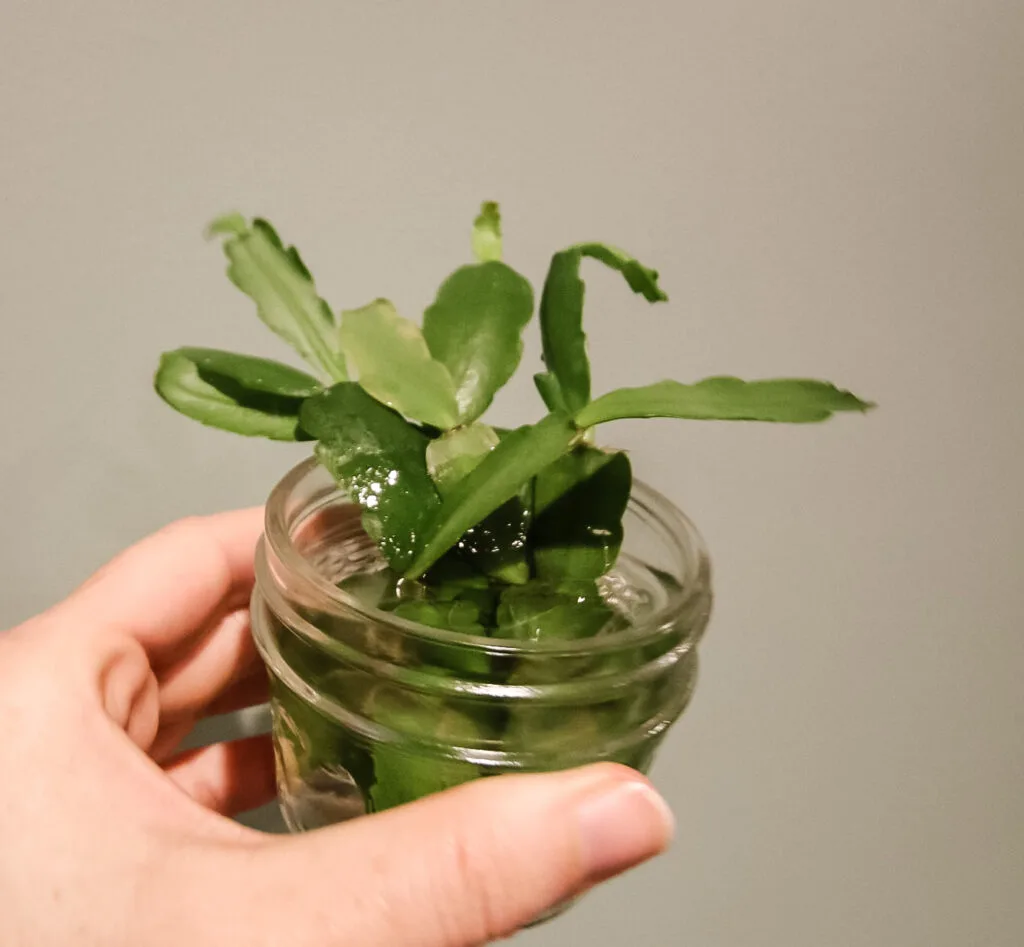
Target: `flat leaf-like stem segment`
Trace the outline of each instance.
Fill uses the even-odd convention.
[[[211,234],[225,235],[224,251],[229,261],[227,273],[230,280],[255,302],[260,319],[273,331],[292,346],[305,360],[334,381],[347,379],[344,360],[338,351],[335,322],[331,309],[318,294],[312,277],[295,247],[285,247],[270,222],[255,218],[250,227],[239,214],[231,214],[214,221],[208,229]]]
[[[556,412],[569,413],[563,397],[559,384],[554,375],[548,372],[534,374],[535,386],[549,412]]]
[[[480,262],[499,261],[502,257],[502,239],[501,220],[499,206],[496,202],[483,202],[480,212],[475,220],[472,235],[472,247],[474,255]]]
[[[516,496],[525,484],[570,449],[579,432],[571,420],[559,415],[550,415],[535,425],[522,427],[505,436],[470,473],[455,486],[436,511],[426,531],[426,542],[405,574],[410,577],[420,576],[449,549],[455,545],[466,532],[506,502]]]
[[[523,346],[521,334],[533,313],[533,291],[528,281],[504,263],[494,261],[463,267],[453,273],[440,288],[434,302],[424,313],[423,333],[433,356],[447,368],[455,384],[459,423],[467,423],[477,419],[490,404],[496,392],[510,379],[520,362]]]
[[[420,329],[415,323],[400,316],[389,300],[379,299],[361,308],[343,312],[340,333],[343,355],[357,368],[359,384],[378,400],[406,416],[444,430],[456,426],[458,413],[454,384],[446,367],[432,356]]]
[[[623,538],[622,520],[629,500],[632,484],[631,466],[626,453],[605,451],[583,445],[559,458],[536,477],[533,493],[533,521],[528,538],[536,577],[551,581],[596,579],[610,570],[616,562]]]
[[[408,566],[424,538],[424,527],[441,502],[425,465],[427,436],[391,409],[380,403],[355,382],[343,382],[304,402],[300,414],[302,427],[319,440],[316,455],[336,480],[362,508],[364,528],[396,571],[402,571]]]
[[[641,387],[614,390],[590,403],[576,415],[577,423],[584,427],[624,418],[669,418],[797,423],[822,422],[838,412],[865,412],[875,406],[827,382],[805,379],[777,379],[748,381],[721,375],[692,384],[664,381]]]
[[[289,366],[270,360],[213,349],[189,347],[162,354],[153,385],[162,399],[181,414],[206,425],[239,434],[288,441],[308,439],[299,427],[298,414],[303,400],[319,391],[321,386],[316,379]]]
[[[479,421],[450,431],[430,441],[426,449],[426,459],[429,472],[440,494],[444,497],[499,443],[499,437],[493,429]]]
[[[540,320],[544,360],[550,374],[542,380],[535,379],[549,409],[560,400],[570,412],[577,412],[589,402],[591,389],[590,369],[583,323],[585,285],[579,274],[583,257],[596,259],[622,274],[633,291],[642,295],[650,302],[665,301],[667,297],[658,285],[658,272],[644,266],[626,252],[604,244],[586,243],[571,247],[554,255],[543,288],[540,305]]]

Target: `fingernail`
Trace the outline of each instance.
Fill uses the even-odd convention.
[[[614,782],[583,797],[578,809],[578,817],[581,831],[584,863],[591,878],[596,881],[625,870],[666,850],[674,831],[674,819],[668,805],[648,784],[639,780]]]

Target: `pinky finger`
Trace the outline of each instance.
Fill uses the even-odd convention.
[[[272,800],[276,794],[273,747],[269,736],[261,736],[219,743],[182,753],[168,761],[164,766],[165,773],[195,801],[206,808],[223,815],[230,816],[257,808]]]

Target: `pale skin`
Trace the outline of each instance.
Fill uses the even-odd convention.
[[[663,851],[673,824],[666,806],[644,778],[627,768],[605,763],[559,774],[499,777],[480,781],[389,812],[300,836],[269,836],[241,826],[229,817],[269,801],[274,793],[272,750],[266,736],[183,753],[177,748],[198,719],[265,701],[266,678],[252,645],[247,614],[254,548],[262,528],[262,510],[244,510],[175,523],[123,553],[60,604],[0,637],[0,942],[7,947],[171,947],[264,947],[470,947],[506,937],[556,903]]]

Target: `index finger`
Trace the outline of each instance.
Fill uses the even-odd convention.
[[[202,627],[231,601],[243,604],[254,582],[254,552],[263,528],[263,507],[259,507],[179,520],[134,545],[107,564],[54,611],[91,628],[117,630],[136,638],[151,655],[174,648],[191,632]]]

